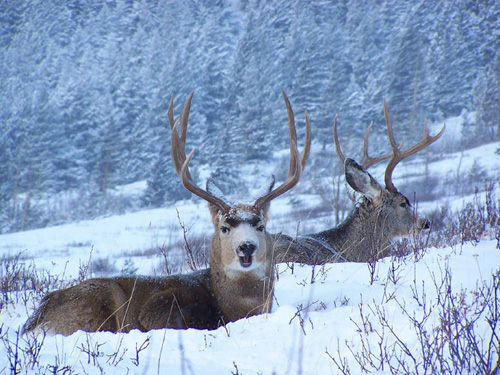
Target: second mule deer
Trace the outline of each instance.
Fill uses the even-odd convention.
[[[321,232],[302,235],[293,238],[287,235],[279,234],[274,234],[276,256],[277,262],[299,262],[309,264],[320,264],[339,261],[369,262],[388,255],[392,247],[391,240],[396,237],[404,236],[416,231],[429,228],[429,221],[424,218],[418,218],[407,197],[400,193],[392,182],[392,176],[394,169],[399,162],[421,150],[437,140],[444,132],[445,126],[434,136],[430,136],[426,123],[424,138],[418,143],[404,151],[396,144],[386,104],[384,99],[383,105],[389,141],[393,152],[377,157],[369,157],[368,152],[368,140],[371,123],[364,137],[363,158],[362,166],[357,163],[352,159],[345,158],[341,150],[338,138],[336,116],[334,122],[334,139],[337,153],[344,165],[346,182],[356,191],[362,195],[362,199],[356,206],[345,221],[336,227]],[[366,170],[370,166],[390,158],[385,171],[385,188],[376,181]]]
[[[214,329],[223,324],[242,318],[271,311],[274,280],[274,262],[271,236],[266,232],[269,205],[272,200],[291,189],[298,182],[309,153],[310,141],[310,129],[309,120],[306,111],[306,144],[301,158],[297,148],[297,138],[293,113],[287,96],[283,93],[288,115],[290,146],[290,162],[288,176],[282,185],[274,189],[272,184],[266,194],[258,198],[253,205],[238,204],[231,205],[210,192],[209,188],[201,189],[193,181],[188,168],[194,149],[186,158],[185,147],[188,118],[193,93],[189,96],[179,119],[174,123],[173,110],[173,96],[170,101],[168,116],[171,127],[171,152],[175,168],[185,188],[208,202],[214,228],[211,243],[209,268],[188,274],[162,277],[125,277],[89,279],[69,288],[52,292],[45,296],[39,307],[24,325],[23,332],[43,329],[50,333],[70,334],[78,330],[124,332],[136,329],[143,331],[160,328],[185,328]]]

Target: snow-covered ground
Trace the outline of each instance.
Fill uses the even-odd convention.
[[[46,373],[71,369],[74,373],[91,374],[110,373],[167,374],[336,374],[340,371],[331,358],[346,358],[354,374],[359,368],[351,352],[359,350],[369,341],[376,348],[380,333],[385,329],[385,345],[397,347],[397,339],[401,339],[413,354],[420,356],[419,337],[412,324],[411,317],[418,318],[433,309],[425,323],[430,327],[439,326],[438,299],[438,285],[450,275],[449,284],[453,293],[463,293],[463,304],[471,303],[479,286],[491,283],[492,275],[500,270],[500,253],[496,240],[484,239],[478,243],[427,249],[422,257],[409,256],[400,260],[386,258],[378,263],[373,274],[366,264],[345,263],[331,264],[321,267],[279,265],[273,308],[271,313],[231,323],[214,331],[192,329],[183,331],[164,329],[144,333],[136,331],[126,334],[78,332],[68,337],[58,335],[44,338],[35,368],[22,367],[24,373]],[[91,259],[108,258],[120,271],[131,259],[139,274],[157,274],[162,258],[150,252],[160,246],[175,244],[182,239],[181,221],[191,235],[209,235],[212,229],[206,204],[197,199],[178,204],[174,207],[151,210],[0,236],[0,256],[3,260],[21,253],[21,262],[70,280],[76,277],[81,266]],[[0,313],[0,374],[10,373],[13,355],[8,349],[29,347],[33,337],[18,337],[17,333],[35,304],[18,302],[1,307]],[[475,161],[489,172],[489,177],[500,181],[500,155],[495,153],[500,144],[496,143],[431,163],[429,173],[441,176],[456,172],[458,162],[465,168],[471,168]],[[286,195],[272,202],[269,230],[293,233],[298,229],[291,213],[290,197]],[[414,161],[398,167],[396,184],[421,166]],[[454,208],[461,208],[470,197],[446,197],[446,202]],[[314,207],[319,201],[301,194],[298,205]],[[440,206],[445,201],[434,201],[421,206],[424,212]],[[389,334],[380,320],[383,314],[398,337]],[[324,228],[329,220],[319,220],[318,231]],[[377,168],[373,175],[379,178]]]
[[[272,313],[241,320],[214,331],[194,330],[158,330],[146,333],[136,331],[124,334],[78,332],[68,337],[58,335],[45,338],[39,357],[40,367],[57,364],[61,367],[68,366],[76,372],[89,374],[112,373],[229,374],[237,369],[244,374],[291,374],[339,373],[326,351],[332,356],[339,350],[349,358],[345,342],[354,347],[360,344],[358,325],[362,326],[361,307],[376,331],[378,322],[373,309],[378,306],[384,309],[395,331],[399,332],[408,347],[418,353],[419,349],[418,337],[412,329],[409,318],[401,314],[398,303],[415,314],[423,314],[422,308],[413,297],[414,290],[425,286],[426,299],[431,307],[436,304],[435,281],[439,283],[447,268],[451,271],[453,292],[464,292],[467,299],[471,298],[478,285],[491,282],[491,275],[500,268],[500,252],[496,247],[496,241],[481,241],[477,246],[467,245],[460,248],[430,249],[422,259],[415,263],[410,257],[402,262],[398,269],[396,282],[389,281],[387,276],[392,266],[391,259],[385,259],[378,264],[376,281],[370,285],[370,273],[366,264],[340,263],[314,269],[314,283],[310,283],[313,273],[312,267],[295,265],[293,272],[283,265],[278,266],[279,278]],[[9,338],[15,343],[16,333],[28,315],[24,307],[10,306],[2,311],[1,320],[3,330],[10,329]],[[9,366],[5,349],[0,347],[0,373],[7,373]],[[430,318],[437,323],[437,313]],[[351,368],[356,368],[351,358]],[[145,350],[137,352],[143,345]]]

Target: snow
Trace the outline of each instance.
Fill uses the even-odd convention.
[[[65,265],[70,257],[69,276],[74,275],[78,270],[79,264],[87,261],[91,250],[93,258],[110,257],[118,257],[125,252],[143,252],[153,248],[174,243],[182,238],[177,210],[181,220],[191,226],[191,234],[204,233],[208,232],[211,228],[209,212],[204,202],[199,202],[195,204],[181,202],[174,208],[155,209],[142,211],[125,215],[113,216],[93,221],[85,221],[46,228],[8,234],[0,236],[0,244],[1,254],[5,256],[11,256],[20,251],[25,251],[24,255],[33,259],[41,258],[40,263],[38,259],[36,264],[50,266],[49,270]]]
[[[243,374],[336,374],[338,370],[331,358],[339,351],[347,358],[352,370],[357,368],[347,346],[357,349],[361,347],[359,327],[363,326],[361,312],[371,319],[375,332],[378,328],[377,313],[384,312],[389,322],[411,349],[418,350],[418,338],[401,306],[417,316],[423,314],[423,307],[415,301],[414,292],[425,290],[425,299],[431,307],[436,304],[436,287],[449,269],[453,292],[464,292],[469,299],[478,286],[491,282],[492,275],[500,269],[500,253],[495,240],[482,239],[479,243],[427,249],[422,257],[409,256],[400,260],[386,258],[378,262],[373,275],[366,264],[340,263],[314,267],[296,264],[291,268],[283,264],[278,265],[273,307],[271,313],[237,321],[213,331],[191,329],[183,331],[164,329],[144,333],[137,331],[124,334],[78,332],[66,337],[58,335],[45,337],[38,359],[37,369],[47,369],[57,363],[61,369],[67,366],[77,373],[95,374],[110,373],[228,374],[232,372]],[[86,263],[90,256],[94,259],[110,257],[113,264],[121,264],[132,257],[140,275],[156,274],[155,262],[160,262],[159,256],[146,253],[165,244],[175,244],[182,239],[181,221],[191,235],[210,235],[213,229],[206,203],[196,200],[179,202],[176,206],[139,212],[0,236],[0,257],[10,257],[22,252],[22,262],[71,281],[77,276],[81,265]],[[8,372],[11,366],[5,336],[12,344],[17,341],[17,333],[35,307],[36,301],[21,302],[22,297],[0,310],[0,333],[5,338],[0,346],[0,374]],[[271,203],[270,230],[294,233],[297,225],[291,215],[290,197],[286,194]],[[495,143],[464,152],[461,158],[465,169],[476,159],[495,176],[499,176],[500,162],[497,151],[499,144]],[[457,155],[430,163],[430,173],[445,174],[456,169]],[[474,196],[449,198],[421,205],[424,211],[451,201],[453,207],[460,208]],[[305,194],[298,196],[300,204],[313,207],[320,202]],[[29,335],[20,338],[20,346],[25,347],[34,339]],[[398,167],[398,177],[410,171],[413,166]],[[428,321],[438,324],[437,312]],[[388,276],[395,269],[395,282]],[[415,159],[407,163],[419,164]]]
[[[244,319],[213,331],[197,330],[157,330],[146,333],[135,331],[127,334],[91,333],[78,332],[68,337],[56,336],[46,337],[40,356],[41,364],[49,364],[59,357],[61,364],[89,374],[100,373],[99,365],[106,372],[130,370],[139,373],[157,373],[158,369],[172,373],[214,374],[229,373],[235,369],[234,363],[243,374],[270,373],[282,374],[297,373],[301,367],[303,374],[324,373],[336,373],[333,363],[325,352],[336,353],[338,343],[356,342],[358,334],[352,321],[359,321],[359,307],[361,303],[382,306],[390,314],[397,311],[395,303],[386,299],[388,294],[395,294],[400,302],[412,305],[412,285],[432,285],[433,279],[447,266],[453,274],[453,286],[459,289],[473,290],[478,283],[487,282],[491,274],[497,270],[500,263],[500,252],[495,247],[495,241],[483,241],[477,246],[467,245],[459,249],[430,249],[423,259],[417,262],[407,259],[400,271],[400,279],[395,285],[387,284],[385,277],[391,264],[391,259],[383,259],[378,268],[379,280],[370,285],[367,265],[347,263],[330,264],[317,273],[315,282],[311,283],[312,266],[295,266],[293,273],[283,265],[278,266],[280,277],[276,284],[276,293],[273,311],[269,314]],[[23,309],[10,308],[2,313],[1,322],[11,328],[11,337],[27,316]],[[392,320],[395,330],[405,337],[409,346],[415,345],[416,338],[408,328],[408,321],[395,315]],[[117,351],[124,354],[124,359],[115,367],[106,360]],[[80,348],[98,348],[100,355],[94,362]],[[139,353],[139,365],[134,366],[136,349],[146,342],[148,346]],[[302,328],[296,308],[307,308],[300,313],[304,321]],[[5,368],[8,364],[0,359],[0,367]]]

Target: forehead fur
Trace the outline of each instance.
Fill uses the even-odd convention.
[[[218,215],[221,222],[225,222],[231,226],[236,227],[239,223],[244,222],[250,223],[250,224],[255,226],[259,222],[264,219],[262,212],[260,212],[254,207],[249,205],[240,204],[232,206],[228,213]]]

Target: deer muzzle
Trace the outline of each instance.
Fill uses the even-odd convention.
[[[257,247],[254,242],[248,241],[247,241],[243,243],[238,247],[238,254],[240,263],[242,267],[246,268],[250,266],[252,266],[251,265],[253,261],[253,255]]]

